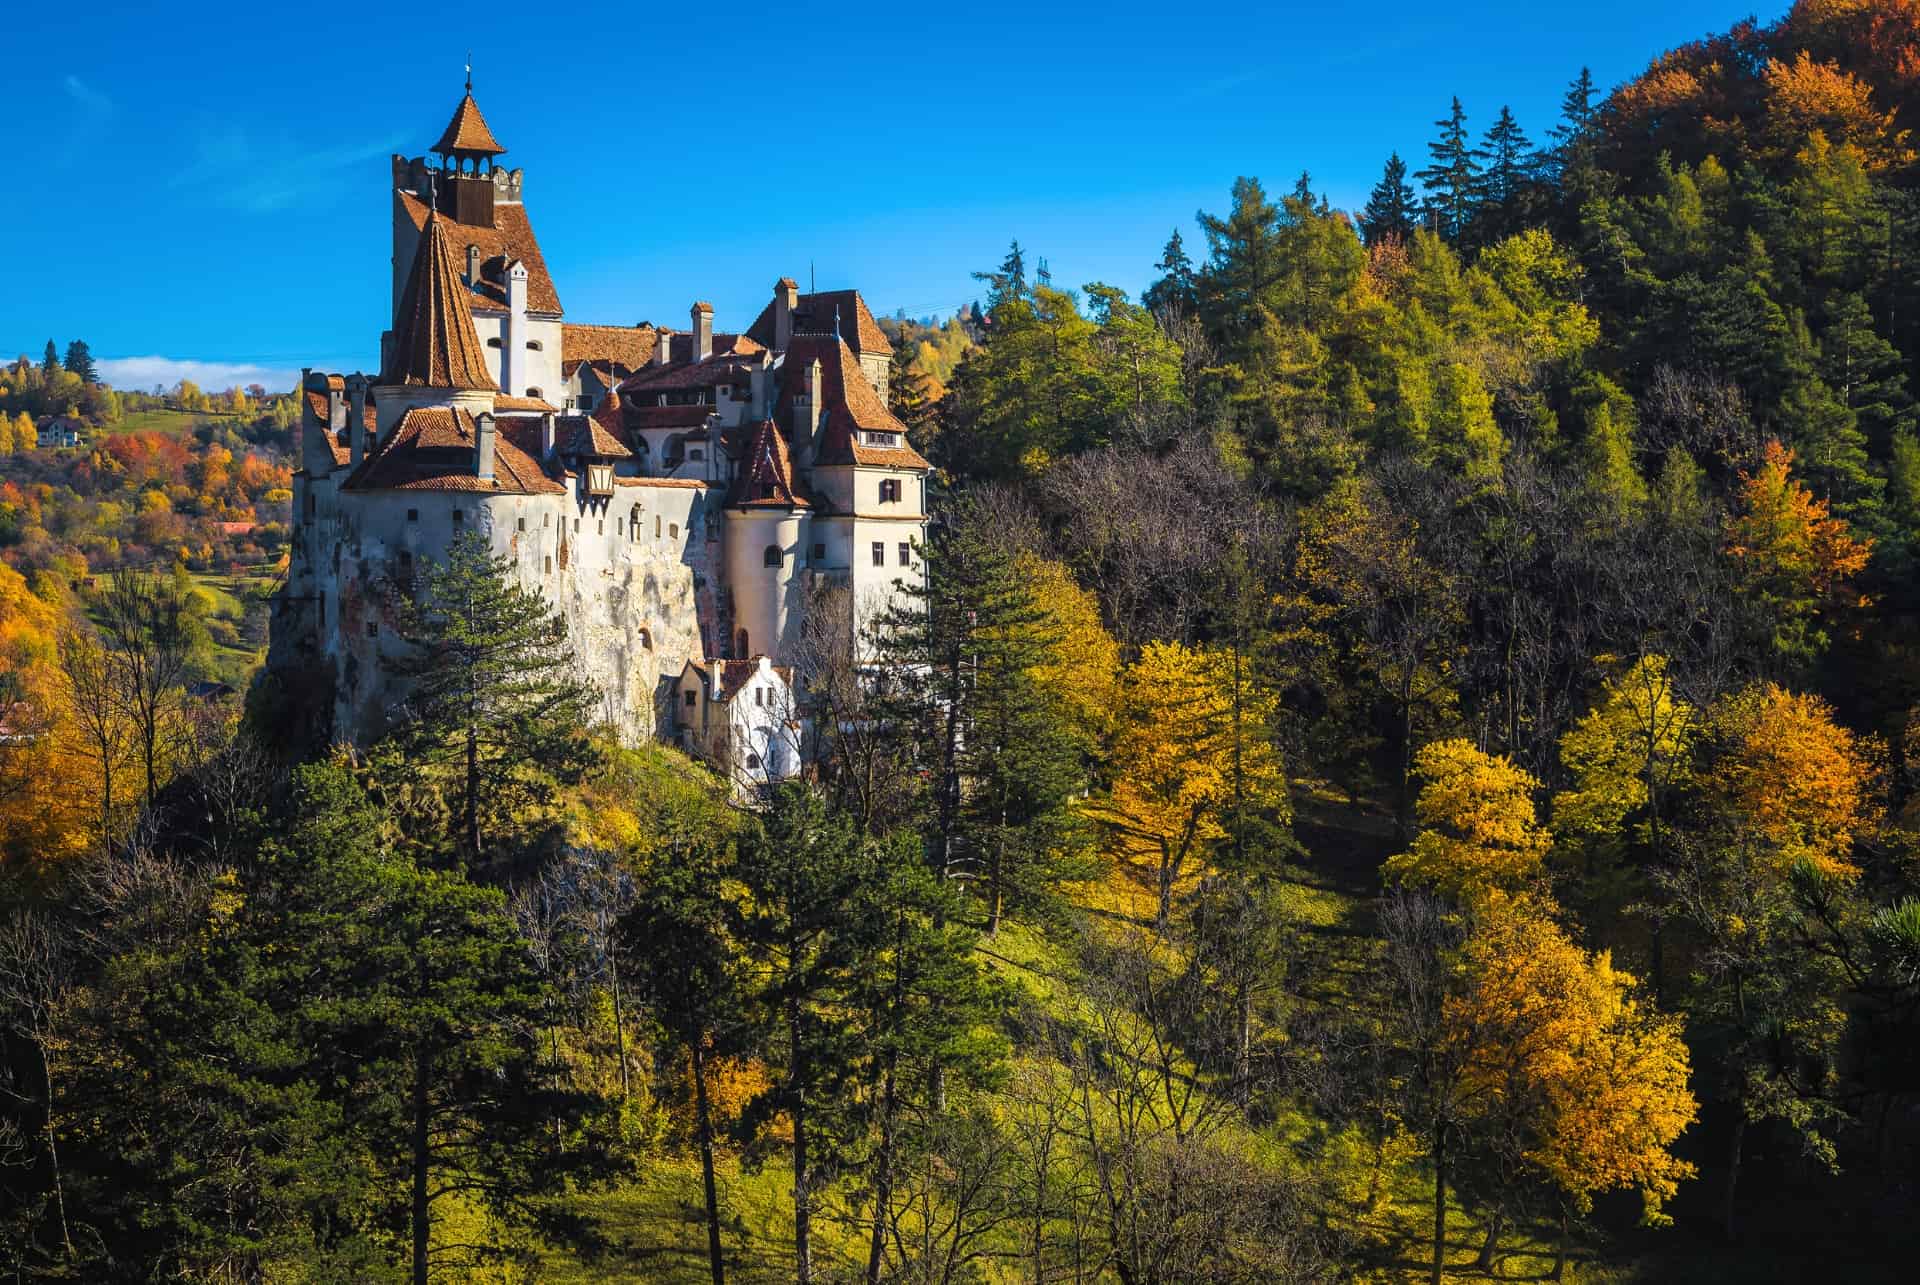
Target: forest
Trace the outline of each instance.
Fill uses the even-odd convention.
[[[1334,210],[1306,174],[1273,188],[1246,176],[1164,244],[1141,298],[1096,281],[1068,290],[1020,243],[977,275],[981,303],[940,324],[894,320],[893,409],[938,471],[926,585],[859,642],[822,625],[795,657],[811,771],[751,796],[670,748],[611,743],[549,605],[468,538],[427,568],[401,628],[412,695],[389,737],[359,750],[332,746],[301,674],[261,673],[243,695],[206,691],[190,547],[159,563],[117,559],[47,493],[0,563],[0,1245],[17,1280],[1072,1282],[1905,1280],[1920,1239],[1920,414],[1910,384],[1920,350],[1920,5],[1911,0],[1803,0],[1771,27],[1751,22],[1669,52],[1611,91],[1581,71],[1536,137],[1498,104],[1438,104],[1428,140],[1389,158],[1364,210]],[[106,455],[174,508],[234,508],[257,494],[205,440],[180,465]]]

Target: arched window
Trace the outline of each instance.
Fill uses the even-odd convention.
[[[544,395],[541,389],[537,387],[529,387],[526,391],[525,396],[529,398],[539,399],[543,399]]]
[[[776,545],[768,545],[763,552],[763,565],[770,568],[777,568],[784,565],[784,555],[782,549]]]
[[[629,522],[629,531],[630,539],[636,541],[641,537],[641,507],[639,503],[635,503],[631,508]]]
[[[525,345],[526,349],[534,351],[540,351],[544,348],[540,340],[528,340]]]

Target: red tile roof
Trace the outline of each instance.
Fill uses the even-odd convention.
[[[654,326],[626,327],[567,323],[562,325],[562,372],[569,375],[580,362],[616,364],[631,373],[652,362],[660,333]]]
[[[573,429],[562,450],[566,454],[582,457],[627,458],[633,454],[617,437],[593,417],[580,417],[565,421]]]
[[[709,483],[701,479],[616,476],[614,480],[617,486],[632,487],[646,487],[676,489],[708,489]]]
[[[840,336],[858,353],[891,353],[891,344],[856,289],[800,294],[794,311],[792,328],[795,335],[808,334],[833,335],[837,316]],[[771,346],[774,341],[773,305],[770,301],[745,333],[762,346]]]
[[[395,317],[387,364],[380,382],[433,388],[498,390],[473,322],[468,297],[454,263],[443,220],[432,215],[424,230],[425,242],[417,253]]]
[[[507,150],[493,137],[469,89],[458,106],[443,134],[432,150],[439,153],[464,153],[478,155],[499,155]]]
[[[816,411],[823,402],[827,413],[826,427],[815,458],[818,464],[851,464],[921,470],[929,468],[927,461],[907,443],[904,426],[894,417],[868,379],[849,346],[828,336],[796,336],[784,360],[777,414],[781,423],[792,424],[791,398],[803,382],[811,361],[817,358],[821,362],[823,390],[815,403]],[[898,434],[899,447],[877,447],[861,444],[858,434],[863,431]]]
[[[534,413],[557,412],[557,408],[541,398],[510,396],[503,393],[495,396],[494,407],[497,414],[514,413]]]
[[[478,246],[482,262],[481,280],[467,284],[476,307],[504,310],[507,306],[505,265],[517,258],[528,270],[527,306],[531,312],[560,314],[562,306],[522,203],[495,203],[493,227],[455,222],[442,214],[462,272],[465,267],[465,246]],[[411,192],[397,191],[403,209],[416,228],[424,228],[430,209],[426,203]]]
[[[735,508],[805,508],[812,506],[796,486],[787,442],[774,423],[769,420],[761,422],[748,445],[728,499],[728,506]]]
[[[366,459],[342,486],[348,490],[434,490],[505,494],[564,494],[565,487],[547,475],[515,439],[519,433],[495,432],[495,478],[483,479],[475,476],[474,419],[465,409],[445,407],[410,409],[384,445]]]

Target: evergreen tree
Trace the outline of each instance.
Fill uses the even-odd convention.
[[[989,290],[987,302],[988,314],[995,313],[1007,302],[1027,299],[1030,295],[1025,266],[1025,254],[1016,237],[1011,241],[1009,250],[997,270],[973,272],[973,278],[986,284]]]
[[[1239,177],[1232,188],[1233,209],[1224,219],[1201,211],[1196,216],[1209,243],[1209,262],[1200,282],[1201,311],[1210,329],[1222,336],[1239,336],[1258,324],[1258,313],[1261,308],[1277,311],[1274,292],[1283,269],[1280,241],[1281,209],[1269,201],[1258,178]]]
[[[1553,145],[1540,159],[1543,176],[1555,185],[1563,215],[1575,215],[1586,201],[1602,193],[1604,176],[1600,171],[1598,158],[1596,89],[1590,69],[1584,66],[1563,97],[1560,121],[1548,132]],[[1563,222],[1572,223],[1573,219],[1563,217]]]
[[[1436,122],[1440,137],[1427,145],[1432,163],[1415,174],[1428,193],[1424,211],[1435,230],[1455,244],[1461,241],[1476,207],[1479,190],[1480,172],[1466,127],[1466,114],[1456,95],[1448,117]]]
[[[99,383],[95,364],[86,341],[77,339],[69,342],[64,361],[64,366],[67,371],[76,375],[86,384]]]
[[[1142,306],[1157,314],[1171,310],[1189,314],[1196,305],[1194,266],[1185,249],[1180,231],[1176,228],[1172,233],[1156,266],[1159,275],[1142,296]]]
[[[41,369],[43,377],[50,379],[62,369],[60,358],[54,340],[49,338],[46,343]]]
[[[1491,244],[1522,230],[1525,222],[1526,206],[1533,180],[1533,157],[1531,145],[1509,108],[1503,105],[1494,125],[1489,128],[1475,157],[1482,167],[1478,178],[1476,219],[1481,242]]]
[[[932,381],[920,368],[916,360],[916,344],[905,340],[893,346],[888,383],[888,408],[906,428],[910,442],[924,453],[930,449],[938,420],[938,407],[933,395]]]
[[[1395,151],[1386,162],[1381,180],[1373,188],[1359,221],[1369,246],[1387,238],[1408,239],[1412,235],[1418,210],[1415,194],[1407,181],[1408,171],[1405,163]]]
[[[596,756],[582,732],[596,713],[598,694],[578,677],[564,622],[539,593],[515,584],[510,559],[492,556],[485,536],[468,532],[450,543],[445,560],[426,569],[421,597],[403,604],[400,632],[409,650],[391,663],[403,694],[390,744],[403,755],[403,766],[442,784],[458,831],[454,845],[469,862],[481,860],[487,835],[512,821],[521,809],[550,803],[559,787],[580,780]]]

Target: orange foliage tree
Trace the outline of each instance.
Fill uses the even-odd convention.
[[[1424,781],[1414,808],[1421,830],[1407,851],[1388,859],[1386,871],[1401,880],[1428,886],[1455,898],[1474,899],[1496,889],[1520,889],[1535,879],[1551,844],[1551,834],[1537,822],[1533,797],[1539,782],[1505,756],[1489,755],[1462,738],[1427,744],[1415,758],[1415,772]]]
[[[1739,510],[1728,525],[1726,549],[1738,566],[1745,591],[1759,601],[1772,617],[1774,646],[1784,657],[1807,660],[1824,648],[1828,638],[1819,620],[1836,607],[1865,604],[1849,587],[1849,580],[1865,568],[1873,546],[1870,538],[1852,536],[1844,520],[1830,516],[1828,506],[1791,475],[1795,455],[1776,440],[1766,445],[1761,469],[1750,475],[1743,472]]]

